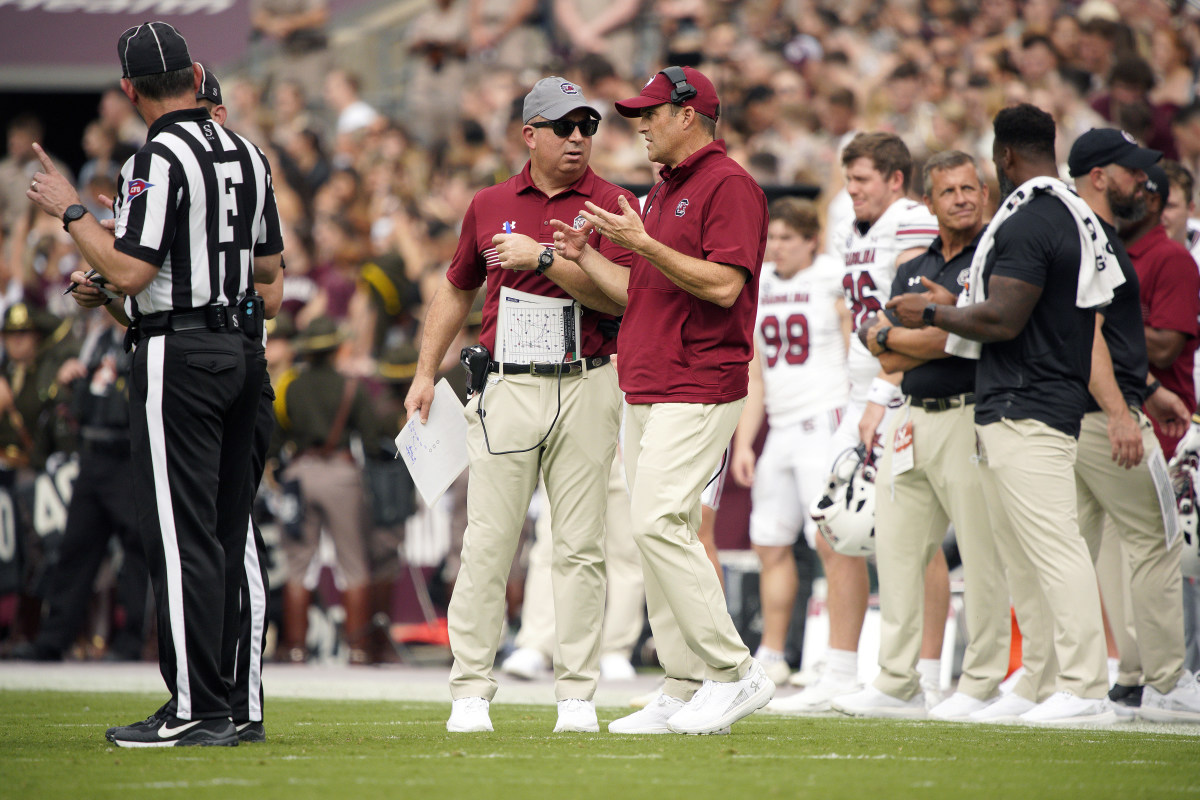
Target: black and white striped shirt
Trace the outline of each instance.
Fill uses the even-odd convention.
[[[252,258],[282,253],[283,243],[268,162],[262,152],[248,140],[215,124],[203,107],[166,113],[151,126],[147,144],[126,162],[121,172],[116,203],[116,249],[160,268],[158,276],[131,300],[131,316],[203,307],[211,304],[236,305],[252,281]]]

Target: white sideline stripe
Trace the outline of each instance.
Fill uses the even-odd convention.
[[[262,641],[267,607],[266,593],[259,562],[252,521],[248,518],[244,565],[248,584],[251,620],[250,633],[250,654],[248,670],[248,721],[259,722],[263,721],[263,711],[261,699]]]
[[[176,656],[177,717],[186,720],[192,717],[190,686],[186,645],[186,631],[183,601],[182,568],[169,481],[162,406],[166,336],[155,336],[145,340],[147,351],[147,383],[146,414],[158,517],[164,550],[167,586],[167,602],[171,625],[172,641]]]

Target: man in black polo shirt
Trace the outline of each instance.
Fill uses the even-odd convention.
[[[1189,410],[1178,397],[1148,376],[1147,346],[1137,272],[1113,225],[1119,219],[1136,220],[1146,215],[1146,171],[1162,154],[1139,147],[1115,129],[1092,129],[1073,144],[1067,163],[1079,194],[1095,212],[1111,242],[1126,280],[1103,313],[1102,335],[1110,353],[1117,385],[1139,427],[1146,456],[1134,469],[1123,469],[1112,461],[1107,433],[1109,419],[1097,403],[1091,401],[1082,422],[1075,468],[1080,529],[1094,560],[1099,556],[1105,514],[1111,519],[1131,571],[1129,589],[1144,686],[1116,685],[1110,695],[1118,715],[1167,722],[1200,721],[1200,686],[1184,668],[1183,612],[1179,536],[1173,501],[1168,507],[1165,520],[1155,483],[1161,486],[1165,497],[1173,498],[1166,463],[1151,424],[1141,406],[1153,413],[1169,434],[1179,436],[1186,428]],[[1109,601],[1124,602],[1120,592]]]
[[[934,327],[911,331],[881,318],[871,326],[860,326],[859,337],[887,372],[904,372],[901,388],[907,398],[904,408],[892,416],[878,473],[876,499],[876,541],[881,615],[880,673],[871,687],[833,700],[833,709],[857,716],[921,718],[928,713],[938,719],[963,719],[990,702],[1005,676],[1009,659],[1010,620],[1006,585],[998,561],[975,456],[974,408],[975,362],[945,353],[946,332]],[[938,219],[939,235],[925,252],[900,266],[890,295],[925,292],[929,281],[956,295],[962,289],[981,233],[988,192],[973,158],[958,150],[935,154],[924,166],[925,202]],[[922,691],[916,668],[924,629],[924,574],[953,520],[965,571],[967,626],[971,636],[956,694],[940,703]]]
[[[1094,307],[1112,299],[1111,280],[1092,259],[1105,251],[1088,238],[1086,261],[1081,230],[1099,227],[1082,202],[1057,178],[1053,117],[1031,105],[1024,104],[999,111],[994,121],[994,155],[1004,201],[980,243],[972,271],[978,282],[965,288],[972,302],[956,307],[949,291],[902,295],[888,302],[906,328],[931,324],[953,333],[947,346],[959,348],[963,340],[982,343],[977,355],[975,420],[981,460],[988,465],[981,473],[990,512],[1008,520],[994,529],[1024,639],[1023,656],[1026,672],[1012,692],[970,715],[976,721],[1109,724],[1116,720],[1107,696],[1106,649],[1095,572],[1077,524],[1073,467],[1081,419],[1087,405],[1091,378],[1113,384],[1107,350],[1098,347],[1093,370]],[[1136,463],[1141,454],[1141,440],[1134,426],[1132,440],[1127,431],[1116,431],[1114,451],[1124,463]],[[1106,393],[1103,407],[1116,413],[1124,406],[1118,391],[1116,402]]]

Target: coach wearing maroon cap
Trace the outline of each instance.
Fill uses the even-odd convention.
[[[450,681],[453,705],[446,729],[456,733],[492,731],[488,707],[498,688],[493,671],[505,610],[505,583],[539,473],[543,476],[552,511],[553,589],[556,624],[555,677],[558,717],[554,732],[599,731],[593,700],[599,673],[600,642],[606,590],[603,543],[608,481],[620,424],[620,393],[611,357],[616,348],[614,315],[623,310],[574,264],[554,253],[552,219],[577,219],[585,205],[617,211],[636,201],[629,192],[597,177],[587,164],[600,117],[575,84],[557,76],[537,82],[523,101],[523,136],[531,158],[519,175],[477,193],[465,215],[457,251],[427,313],[416,374],[404,404],[425,423],[433,400],[435,372],[469,313],[478,290],[486,282],[481,345],[491,353],[479,352],[480,382],[467,406],[470,477],[462,564],[447,614],[453,663]],[[626,272],[632,253],[592,232],[590,241],[616,269]]]
[[[727,611],[720,585],[697,535],[701,514],[700,495],[731,437],[746,396],[760,273],[769,218],[764,194],[750,175],[727,156],[724,141],[713,138],[720,107],[715,89],[706,76],[691,68],[668,67],[654,76],[638,96],[615,104],[621,115],[638,119],[651,161],[664,165],[641,216],[622,197],[618,214],[589,203],[579,229],[555,220],[556,246],[564,257],[576,262],[608,295],[626,307],[618,343],[621,387],[626,393],[625,463],[630,486],[632,525],[643,559],[650,621],[667,678],[663,693],[643,710],[609,724],[613,733],[719,733],[770,701],[775,687],[740,638]],[[620,269],[587,243],[592,231],[635,254],[631,270]]]

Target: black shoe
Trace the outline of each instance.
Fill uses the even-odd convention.
[[[105,738],[112,743],[116,741],[115,737],[117,733],[129,731],[143,731],[156,729],[163,719],[171,716],[169,708],[170,700],[143,721],[124,726],[115,726],[106,730]]]
[[[1131,719],[1135,717],[1142,704],[1143,686],[1131,686],[1115,684],[1107,695],[1113,705],[1118,717],[1124,719]]]
[[[238,740],[243,743],[260,743],[266,741],[265,729],[262,722],[249,721],[245,722],[235,723]]]
[[[110,740],[122,747],[141,747],[204,746],[236,746],[239,742],[236,729],[229,718],[219,718],[192,720],[183,720],[171,715],[163,716],[154,726],[143,723],[116,729]]]

